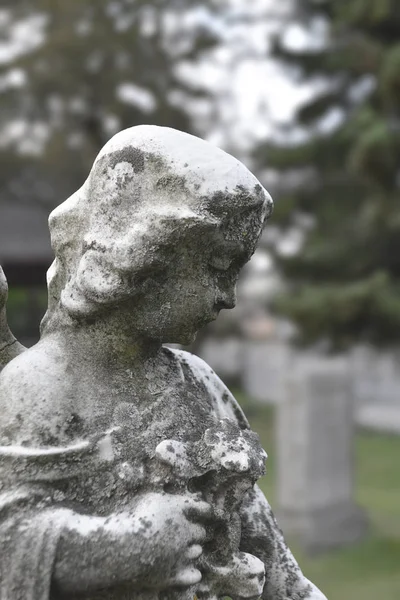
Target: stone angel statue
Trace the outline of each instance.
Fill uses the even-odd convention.
[[[189,344],[201,327],[235,304],[235,286],[241,268],[253,254],[264,223],[271,211],[272,199],[253,175],[235,158],[196,137],[172,129],[142,125],[118,133],[102,148],[84,185],[50,214],[49,222],[55,259],[48,272],[48,310],[42,322],[40,342],[26,351],[8,330],[5,312],[7,285],[0,273],[0,600],[216,600],[228,595],[235,600],[326,600],[324,596],[302,573],[283,538],[268,503],[255,482],[264,472],[265,454],[236,401],[215,373],[199,357],[162,345],[166,343]]]

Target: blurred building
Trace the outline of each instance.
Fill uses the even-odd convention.
[[[46,272],[52,261],[52,252],[50,244],[50,239],[47,221],[48,217],[48,210],[39,204],[0,200],[0,262],[6,274],[10,286],[35,286],[44,284]]]
[[[48,227],[48,209],[40,204],[26,201],[13,201],[2,198],[0,202],[0,261],[9,283],[8,320],[12,330],[21,343],[27,346],[34,344],[39,339],[39,324],[45,311],[47,302],[46,281],[46,272],[53,258]]]

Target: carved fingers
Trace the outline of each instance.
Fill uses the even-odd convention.
[[[195,498],[188,497],[184,501],[184,513],[190,520],[204,522],[206,523],[213,519],[214,515],[214,511],[210,504],[202,500]]]
[[[171,586],[178,587],[190,587],[199,583],[202,579],[202,575],[200,571],[194,567],[189,566],[182,569],[171,581]]]
[[[199,587],[199,592],[208,600],[214,597],[214,593],[218,593],[217,597],[228,596],[235,600],[254,600],[259,598],[263,591],[265,580],[265,568],[263,563],[259,559],[252,555],[240,552],[233,555],[230,562],[226,564],[220,565],[212,563],[205,565],[205,576]],[[206,595],[210,590],[211,596]]]
[[[135,508],[135,534],[143,538],[143,544],[151,545],[148,554],[151,562],[148,566],[153,584],[160,589],[175,588],[188,588],[200,582],[202,577],[200,570],[196,568],[196,563],[202,554],[202,546],[207,539],[207,532],[205,524],[212,516],[212,509],[207,503],[193,496],[183,495],[174,495],[163,492],[146,494],[138,503]]]

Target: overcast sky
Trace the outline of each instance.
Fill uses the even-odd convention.
[[[209,87],[220,95],[219,110],[218,117],[213,119],[213,125],[208,138],[217,144],[230,147],[240,146],[245,149],[252,146],[255,140],[271,135],[275,125],[280,125],[289,122],[296,107],[312,95],[315,85],[303,84],[294,80],[283,66],[268,58],[271,36],[282,29],[282,18],[290,13],[291,0],[282,0],[278,3],[274,0],[230,0],[231,9],[216,22],[210,23],[222,34],[225,44],[213,53],[200,65],[183,67],[186,76],[194,79],[198,78],[208,83]],[[286,28],[285,43],[292,48],[302,49],[323,44],[326,33],[324,23],[316,22],[311,31],[307,32],[297,22]],[[210,22],[205,10],[197,12],[197,18]],[[206,116],[202,115],[203,123],[207,123]]]
[[[216,144],[229,148],[240,147],[244,149],[251,147],[255,140],[262,139],[271,134],[274,125],[289,121],[295,107],[312,94],[312,87],[293,81],[283,67],[268,58],[268,51],[271,37],[280,27],[282,14],[290,10],[290,0],[234,0],[228,0],[230,7],[219,19],[212,19],[204,7],[184,16],[178,27],[191,27],[194,21],[203,21],[206,26],[216,29],[225,41],[217,50],[213,51],[198,65],[182,64],[180,68],[182,76],[195,81],[200,79],[215,93],[219,95],[217,114],[207,115],[207,105],[200,100],[194,108],[199,116],[198,120],[200,132]],[[0,64],[9,61],[23,49],[34,48],[42,42],[45,22],[39,16],[14,28],[7,42],[0,41]],[[293,47],[301,48],[320,41],[322,29],[317,27],[310,38],[299,26],[294,25],[287,31],[286,42]],[[140,90],[129,84],[119,90],[128,102],[143,104],[151,101],[145,90]],[[15,69],[0,84],[0,92],[2,85],[23,86],[25,74]],[[6,27],[6,12],[0,10],[0,26]],[[21,125],[15,129],[17,135]]]

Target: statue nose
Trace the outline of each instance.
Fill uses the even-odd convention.
[[[235,289],[231,290],[231,291],[219,294],[216,299],[216,306],[218,310],[227,309],[231,309],[235,307],[236,305],[236,291]]]

